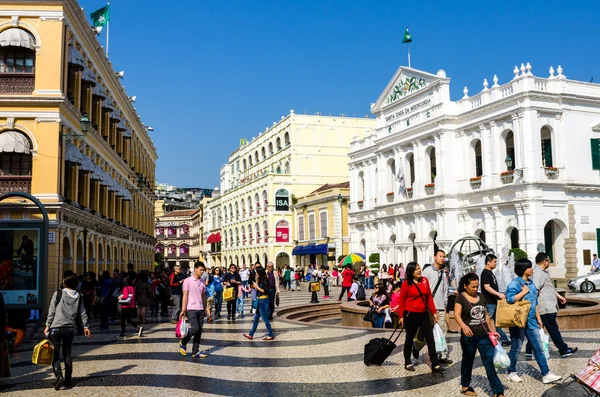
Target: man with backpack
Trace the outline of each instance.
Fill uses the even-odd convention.
[[[78,319],[83,323],[84,333],[86,337],[90,337],[91,333],[89,329],[88,318],[83,303],[82,295],[77,292],[76,289],[78,282],[77,275],[72,272],[66,273],[63,279],[63,289],[55,292],[49,305],[48,316],[44,333],[53,345],[55,350],[52,364],[54,373],[56,377],[55,390],[59,390],[63,385],[69,389],[72,385],[72,374],[73,370],[71,349],[77,326]],[[61,347],[65,368],[65,374],[63,378],[60,362],[60,355]]]
[[[448,282],[445,270],[445,253],[442,249],[437,249],[434,254],[434,261],[433,265],[425,266],[422,272],[422,276],[428,279],[437,313],[438,319],[437,323],[443,331],[445,338],[447,329],[446,324],[446,307],[448,299]],[[438,363],[450,365],[454,362],[448,358],[448,350],[438,354]],[[425,346],[425,342],[416,341],[413,345],[413,355],[416,359],[420,350]]]

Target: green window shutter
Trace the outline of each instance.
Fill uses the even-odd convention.
[[[591,141],[592,166],[593,170],[600,170],[600,139],[596,138],[592,138]]]
[[[552,151],[552,147],[551,143],[552,143],[551,139],[547,139],[549,140],[545,140],[545,154],[544,152],[545,160],[545,166],[548,167],[553,167]]]
[[[553,256],[553,248],[552,241],[553,243],[552,234],[552,222],[550,222],[544,229],[544,236],[545,250],[547,255],[549,256],[551,263],[554,263]]]
[[[600,229],[596,229],[596,238],[597,250],[596,252],[597,254],[600,253]]]

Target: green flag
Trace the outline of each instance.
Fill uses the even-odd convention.
[[[403,37],[402,43],[408,43],[412,42],[412,39],[408,29],[407,27]]]
[[[110,20],[110,5],[105,6],[91,13],[92,24],[94,27],[98,27],[105,26]]]

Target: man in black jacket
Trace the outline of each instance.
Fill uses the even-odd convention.
[[[241,278],[238,271],[236,265],[232,264],[229,268],[229,272],[224,276],[223,283],[226,287],[233,287],[233,299],[227,301],[228,320],[235,320],[236,307],[238,292],[238,288],[241,283]]]

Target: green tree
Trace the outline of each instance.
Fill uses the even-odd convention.
[[[512,254],[513,252],[515,261],[519,260],[520,259],[527,259],[528,257],[527,253],[523,250],[519,248],[514,248],[509,250],[509,256],[511,252]]]
[[[369,263],[379,263],[380,259],[380,254],[378,253],[373,253],[369,255],[368,259]]]

